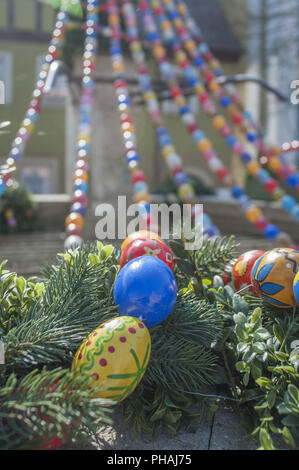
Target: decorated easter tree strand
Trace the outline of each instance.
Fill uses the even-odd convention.
[[[139,84],[143,92],[143,97],[150,117],[154,123],[159,144],[164,158],[171,174],[178,188],[178,196],[185,204],[192,204],[192,217],[195,223],[201,218],[202,212],[199,206],[194,205],[195,198],[195,194],[189,179],[188,175],[184,172],[182,159],[178,154],[165,124],[156,94],[153,88],[149,71],[146,62],[145,54],[138,36],[138,30],[136,13],[134,8],[130,1],[126,0],[122,0],[123,7],[122,9],[126,26],[126,31],[129,42],[132,57],[138,69]],[[219,235],[219,231],[212,223],[208,215],[203,214],[204,234],[211,236]]]
[[[140,0],[139,4],[142,14],[142,18],[147,37],[151,45],[152,52],[158,64],[159,69],[169,88],[172,96],[178,108],[182,120],[195,141],[198,149],[202,154],[210,169],[223,183],[232,188],[232,195],[239,202],[247,217],[266,238],[275,239],[279,236],[280,230],[274,225],[269,223],[263,215],[261,210],[255,206],[253,202],[245,194],[242,188],[232,185],[232,178],[228,170],[222,163],[212,145],[211,141],[207,139],[203,131],[200,130],[195,118],[190,109],[185,98],[182,90],[179,85],[173,68],[167,58],[166,51],[161,42],[157,28],[147,1]]]
[[[3,176],[0,175],[0,196],[5,193],[6,187],[12,186],[13,182],[11,177],[13,172],[16,171],[17,163],[22,159],[25,149],[27,143],[33,133],[41,111],[42,103],[45,93],[45,86],[51,64],[59,57],[59,50],[64,40],[66,25],[68,21],[68,15],[66,11],[61,10],[56,17],[55,27],[50,44],[39,74],[32,96],[28,110],[14,140],[5,165],[7,168]]]
[[[82,91],[79,113],[79,125],[77,143],[77,160],[73,179],[74,183],[73,189],[72,204],[70,212],[65,221],[66,233],[65,248],[67,249],[75,245],[77,246],[82,243],[82,230],[84,226],[84,221],[88,201],[87,197],[89,176],[89,158],[91,141],[92,121],[92,108],[95,85],[93,78],[92,78],[95,68],[98,41],[96,27],[98,23],[98,12],[99,0],[88,0],[87,5],[87,14],[86,21],[88,25],[86,32],[85,45],[83,57],[83,68]]]
[[[196,69],[192,66],[181,46],[180,40],[175,34],[171,24],[168,20],[163,7],[162,6],[160,0],[150,0],[151,5],[159,23],[161,32],[164,38],[171,47],[175,55],[175,59],[181,68],[189,84],[198,96],[199,101],[203,102],[203,108],[206,113],[213,118],[214,127],[218,130],[225,139],[227,143],[240,158],[243,164],[271,196],[275,201],[279,201],[282,209],[288,212],[294,220],[299,221],[299,205],[293,197],[286,194],[284,190],[279,185],[277,181],[271,177],[267,170],[263,169],[260,165],[236,138],[233,131],[222,116],[216,112],[216,108],[213,102],[209,97],[204,88],[200,83]],[[218,85],[211,75],[212,80],[210,84],[215,91],[219,89]],[[197,64],[198,55],[195,50],[194,64]],[[290,203],[292,206],[290,210]]]
[[[163,2],[169,13],[169,15],[175,26],[178,34],[184,42],[187,50],[196,65],[202,72],[209,89],[216,97],[219,101],[222,107],[226,108],[235,125],[239,127],[246,137],[249,142],[255,145],[259,153],[267,157],[267,166],[298,193],[299,189],[299,176],[295,165],[280,160],[279,155],[283,149],[268,144],[260,137],[256,131],[260,126],[254,122],[250,112],[244,109],[241,99],[235,87],[231,84],[221,85],[217,85],[216,79],[224,75],[220,62],[216,58],[203,38],[200,29],[193,19],[188,10],[186,3],[182,0],[163,0]],[[237,106],[241,109],[243,116],[238,112]],[[253,131],[249,129],[250,124],[255,130]]]
[[[108,13],[108,22],[111,30],[110,43],[110,52],[114,78],[114,83],[117,99],[118,110],[120,115],[121,129],[125,148],[127,165],[131,173],[131,181],[133,185],[134,201],[138,206],[139,214],[139,219],[141,228],[148,229],[154,232],[158,232],[158,227],[156,222],[150,212],[150,205],[151,199],[146,181],[146,176],[139,166],[140,160],[140,156],[137,149],[137,144],[136,133],[130,107],[130,100],[127,82],[126,83],[125,68],[120,39],[121,35],[119,10],[117,4],[114,0],[108,0],[106,4]]]

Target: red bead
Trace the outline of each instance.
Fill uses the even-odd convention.
[[[278,187],[278,185],[277,181],[271,178],[272,179],[270,179],[266,181],[264,186],[267,192],[271,193],[275,191]]]
[[[264,217],[260,217],[262,218],[258,219],[256,223],[255,222],[255,226],[258,227],[256,228],[262,232],[264,232],[265,229],[268,224],[268,222]]]
[[[218,178],[222,180],[224,180],[228,175],[228,169],[224,167],[220,169],[216,172]]]
[[[187,127],[188,131],[191,133],[196,132],[194,131],[198,130],[198,125],[195,123],[191,123],[193,124],[189,124]]]
[[[145,181],[145,175],[143,171],[139,170],[138,170],[133,173],[132,172],[131,180],[133,184],[138,182],[142,182]]]
[[[240,114],[234,114],[233,118],[232,116],[233,122],[237,125],[241,125],[243,121],[243,116]]]
[[[207,82],[208,83],[212,82],[214,79],[214,74],[209,72],[205,74],[205,79]]]
[[[176,98],[177,97],[182,96],[182,92],[180,88],[176,87],[173,87],[171,91],[171,93],[172,97]]]
[[[200,102],[202,103],[206,101],[209,97],[208,93],[204,92],[200,94]]]

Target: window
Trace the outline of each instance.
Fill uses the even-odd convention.
[[[50,194],[57,193],[59,188],[58,187],[59,171],[58,173],[59,165],[57,158],[45,157],[41,158],[37,157],[26,157],[24,166],[21,171],[21,179],[23,183],[33,194]]]
[[[6,52],[0,51],[0,80],[2,83],[2,91],[5,90],[4,97],[4,104],[8,105],[12,103],[12,99],[13,77],[13,72],[12,68],[13,64],[13,57],[10,52]],[[1,94],[1,89],[0,92]]]
[[[52,88],[49,93],[45,94],[43,103],[47,106],[56,107],[62,107],[65,105],[65,101],[67,89],[67,78],[66,74],[57,74]],[[36,78],[38,77],[40,70],[44,60],[44,55],[43,54],[36,56]]]

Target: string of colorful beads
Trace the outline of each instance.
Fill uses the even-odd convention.
[[[156,222],[150,212],[150,204],[151,200],[145,175],[139,166],[140,160],[140,156],[137,149],[137,142],[135,129],[130,107],[130,100],[128,88],[125,75],[125,69],[120,40],[121,35],[119,10],[115,0],[108,0],[106,4],[108,13],[108,23],[111,29],[110,46],[110,51],[113,73],[115,78],[114,83],[117,99],[121,125],[121,129],[126,153],[126,159],[131,175],[131,181],[133,185],[134,200],[137,205],[138,203],[140,227],[150,230],[154,232],[158,232],[158,227]]]
[[[122,0],[123,7],[122,9],[126,26],[127,36],[129,40],[132,57],[138,69],[139,84],[142,90],[145,103],[149,114],[155,126],[158,140],[162,154],[173,178],[178,188],[178,196],[183,202],[191,204],[195,201],[195,194],[188,175],[184,172],[182,159],[177,153],[171,138],[165,124],[156,94],[153,88],[151,79],[146,62],[145,54],[138,36],[137,17],[134,8],[129,0]],[[211,237],[219,235],[219,231],[212,223],[210,218],[204,213],[204,233]],[[199,210],[193,206],[192,212],[192,216],[196,224],[202,214],[197,212]]]
[[[25,149],[27,143],[33,133],[40,114],[43,98],[45,93],[44,90],[50,67],[53,61],[57,59],[59,55],[59,49],[64,41],[65,29],[68,19],[68,14],[61,10],[57,15],[55,25],[51,41],[44,59],[28,109],[20,127],[14,140],[6,162],[7,170],[0,178],[0,196],[3,195],[7,187],[11,186],[13,183],[11,178],[13,173],[17,168],[17,163],[22,159]]]
[[[97,34],[98,12],[99,0],[88,0],[87,5],[87,14],[86,19],[87,25],[83,57],[83,68],[82,91],[79,113],[79,125],[77,143],[77,159],[73,179],[73,189],[72,204],[70,212],[65,221],[66,232],[65,249],[73,248],[75,246],[79,246],[83,242],[82,233],[88,200],[87,196],[89,176],[89,158],[91,137],[92,119],[92,108],[95,83],[92,77],[94,73],[96,60],[97,48]]]
[[[259,182],[275,201],[280,201],[282,209],[286,210],[297,222],[299,219],[299,206],[296,202],[295,198],[286,194],[284,190],[280,187],[278,182],[258,163],[236,138],[231,128],[227,124],[226,120],[220,115],[216,113],[216,109],[214,104],[209,98],[200,82],[195,69],[191,65],[185,53],[181,48],[179,40],[173,30],[171,23],[168,21],[163,8],[159,0],[150,0],[152,8],[160,26],[161,32],[168,44],[172,46],[175,56],[177,62],[183,71],[189,84],[199,96],[199,100],[203,103],[203,108],[205,112],[213,118],[214,127],[220,132],[229,146],[239,157],[248,170]],[[291,210],[286,206],[285,201],[293,203],[294,205]],[[214,85],[218,86],[216,81]]]
[[[167,9],[179,35],[183,39],[186,44],[186,48],[197,66],[204,75],[205,79],[210,91],[214,93],[222,106],[226,108],[234,123],[244,134],[249,143],[254,144],[260,154],[268,157],[267,166],[282,179],[293,189],[299,194],[299,174],[296,169],[296,165],[286,164],[277,157],[281,151],[278,147],[269,145],[261,139],[257,133],[250,130],[248,124],[257,129],[261,127],[253,121],[250,112],[244,109],[241,99],[236,90],[231,84],[220,86],[216,80],[219,76],[224,76],[220,63],[210,50],[208,45],[203,40],[200,29],[196,24],[191,16],[185,3],[180,0],[176,0],[177,8],[172,0],[162,0]],[[243,111],[243,117],[238,111],[235,105],[241,107]],[[210,71],[207,69],[206,64],[210,65]],[[192,35],[196,39],[196,44],[192,39]],[[183,19],[184,21],[180,18],[180,14]],[[233,93],[229,92],[233,89]]]
[[[198,150],[202,152],[205,160],[215,175],[226,185],[232,186],[232,179],[227,168],[222,163],[212,146],[212,143],[206,137],[204,133],[200,130],[195,118],[188,105],[181,89],[178,83],[172,66],[167,59],[166,51],[160,40],[157,28],[147,1],[145,0],[139,0],[139,5],[142,15],[143,24],[149,41],[151,45],[153,55],[157,62],[160,71],[171,92],[171,94],[178,108],[183,121],[196,143]],[[276,226],[268,222],[262,213],[244,193],[244,191],[238,186],[233,186],[232,191],[233,197],[238,201],[248,220],[253,223],[256,227],[266,238],[275,239],[279,236],[280,232]]]

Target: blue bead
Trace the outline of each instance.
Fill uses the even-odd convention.
[[[152,327],[162,322],[170,313],[175,305],[177,293],[177,285],[173,274],[169,267],[162,261],[152,256],[142,256],[131,261],[122,268],[117,277],[114,286],[114,300],[120,315],[125,316],[134,316],[144,322],[147,327]]]
[[[291,215],[293,219],[295,219],[298,223],[299,221],[299,205],[297,204],[296,204],[291,211]]]
[[[70,212],[74,212],[79,213],[84,217],[86,214],[86,209],[83,205],[78,202],[75,202],[71,207]]]
[[[273,240],[279,235],[280,231],[276,226],[272,224],[268,224],[265,229],[264,231],[264,235],[267,239],[272,240]]]
[[[264,182],[268,181],[269,177],[270,177],[268,172],[262,168],[258,170],[257,175],[257,176],[262,183],[266,183]]]
[[[6,186],[3,180],[0,180],[0,195],[1,197],[4,193],[6,189]]]
[[[241,158],[244,163],[249,163],[252,159],[251,155],[249,153],[245,152],[241,154]]]
[[[229,97],[225,96],[221,98],[220,102],[223,107],[228,107],[231,103],[231,99]]]
[[[293,188],[295,188],[296,187],[298,183],[298,179],[296,174],[291,174],[293,175],[289,175],[286,180],[289,185]]]
[[[158,37],[157,33],[155,32],[150,32],[149,34],[148,32],[148,37],[149,41],[153,41],[157,39]]]
[[[207,227],[204,227],[204,235],[206,235],[210,237],[213,237],[219,235],[220,232],[219,231],[215,226],[211,225]]]
[[[296,202],[294,198],[288,195],[286,195],[282,198],[281,203],[281,205],[283,209],[290,212],[294,207],[296,204]]]
[[[135,193],[142,191],[148,191],[148,187],[147,183],[143,182],[138,182],[134,184],[133,187],[134,192],[137,192]]]
[[[132,161],[140,162],[140,156],[137,152],[133,151],[129,151],[126,156],[127,163],[130,163]]]
[[[196,85],[199,81],[197,77],[189,77],[188,79],[187,77],[187,82],[190,87],[192,87]]]
[[[205,62],[202,56],[199,56],[194,59],[194,64],[199,67],[201,67],[204,63]]]
[[[203,213],[203,222],[204,226],[212,225],[212,222],[210,217],[205,213]]]
[[[163,136],[159,137],[159,141],[162,146],[171,145],[172,145],[172,141],[170,137],[167,135],[161,135]]]
[[[181,106],[179,109],[180,114],[183,115],[190,112],[190,111],[189,107],[185,105],[186,106]]]
[[[231,135],[227,137],[226,140],[227,144],[231,147],[237,142],[237,140],[235,136],[233,135]]]
[[[157,128],[156,131],[158,136],[160,136],[169,132],[167,130],[165,127],[161,126]]]
[[[74,190],[80,190],[86,193],[88,192],[88,184],[85,182],[83,181],[79,184],[75,184],[74,186]]]
[[[244,192],[242,188],[238,186],[234,186],[233,188],[232,186],[231,192],[232,196],[236,199],[238,199],[245,194],[244,193]]]
[[[252,116],[250,112],[247,110],[246,109],[243,113],[243,115],[246,119],[251,120],[252,120]]]
[[[257,138],[257,135],[256,134],[252,132],[248,132],[246,135],[248,141],[251,142],[255,142]]]
[[[203,139],[205,138],[205,136],[204,132],[198,129],[196,130],[192,133],[192,136],[196,142],[198,142]]]
[[[180,185],[189,183],[189,178],[184,172],[180,172],[175,175],[175,181],[177,185]]]

